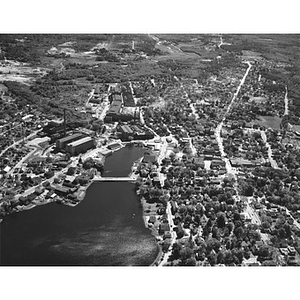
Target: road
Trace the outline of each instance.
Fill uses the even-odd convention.
[[[218,48],[219,48],[223,45],[232,45],[229,43],[225,43],[223,40],[223,38],[221,34],[220,36],[220,43],[218,44]]]
[[[295,225],[300,231],[300,226],[299,222],[297,222],[294,218],[291,213],[286,207],[278,205],[279,207],[286,210],[287,215],[291,217],[292,218],[294,223],[292,224]]]
[[[60,62],[61,67],[59,72],[61,73],[62,72],[65,70],[65,65],[64,67],[63,62]]]
[[[97,108],[95,112],[96,112],[96,118],[100,120],[104,120],[105,117],[108,110],[109,110],[110,106],[109,99],[108,101],[108,96],[106,96],[104,100]]]
[[[226,168],[228,172],[232,172],[232,169],[230,163],[228,159],[225,159],[226,154],[224,151],[223,140],[221,137],[221,131],[225,120],[230,111],[233,104],[238,95],[241,88],[245,81],[246,77],[247,77],[252,65],[247,60],[248,67],[237,89],[237,90],[233,96],[233,97],[224,115],[222,120],[216,128],[215,131],[216,140],[217,140],[219,148],[222,158],[226,163]]]
[[[93,96],[95,91],[95,89],[92,89],[91,93],[90,93],[85,105],[87,106],[89,103],[89,102]]]
[[[170,228],[171,237],[171,241],[169,249],[165,254],[164,252],[161,262],[159,262],[158,266],[163,266],[167,263],[170,256],[172,252],[173,244],[175,243],[176,239],[176,234],[174,230],[173,230],[175,225],[174,224],[171,211],[171,205],[169,201],[167,204],[166,213],[167,215]]]
[[[288,104],[289,100],[288,102],[288,96],[287,98],[288,93],[287,86],[286,87],[286,91],[284,100],[285,104],[285,108],[284,115],[288,115],[289,113],[289,109]]]
[[[21,139],[19,141],[15,142],[11,145],[9,146],[0,153],[0,157],[8,150],[21,143],[22,143],[23,139]],[[38,129],[40,130],[37,130],[32,133],[26,137],[25,136],[24,140],[27,140],[31,138],[36,135],[36,134],[42,130],[43,129]]]
[[[175,51],[183,53],[183,51],[177,46],[172,43],[168,42],[165,40],[161,41],[160,39],[155,36],[151,34],[148,34],[148,36],[155,40],[160,47],[163,47],[169,50],[169,52],[173,53],[174,51],[175,49]],[[163,41],[164,42],[168,44],[168,46],[162,45]]]
[[[145,119],[144,121],[143,110],[141,106],[140,111],[140,123],[143,125],[145,125]]]
[[[132,177],[101,177],[96,180],[97,181],[106,181],[108,182],[115,181],[119,182],[124,181],[135,181],[136,179]]]
[[[190,103],[190,107],[192,110],[192,114],[194,115],[196,120],[200,119],[199,118],[199,116],[197,112],[196,111],[195,106],[194,108],[194,103]]]
[[[16,168],[20,168],[23,163],[39,149],[35,148],[34,148],[15,165],[7,174],[8,175],[12,174]]]
[[[240,197],[238,189],[238,184],[236,170],[237,169],[233,169],[229,160],[226,156],[224,149],[222,136],[221,138],[221,131],[225,120],[230,111],[233,104],[238,95],[241,88],[245,81],[246,77],[247,77],[252,65],[247,60],[248,67],[232,99],[224,115],[222,120],[216,128],[215,131],[215,136],[218,143],[219,150],[221,154],[222,160],[225,161],[227,174],[231,174],[234,176],[235,180],[234,188],[236,192],[236,200],[240,202]]]
[[[267,141],[267,138],[265,132],[266,131],[260,130],[261,136],[265,144],[268,149],[268,157],[272,167],[275,169],[279,169],[278,168],[277,162],[273,159],[273,154],[271,146]]]
[[[250,206],[249,202],[249,198],[252,198],[250,197],[244,197],[243,195],[243,200],[245,201],[247,206],[246,205],[245,213],[248,214],[251,219],[251,222],[256,225],[259,226],[261,225],[261,221],[259,216],[254,208]],[[269,242],[269,238],[268,234],[262,233],[259,228],[259,230],[258,231],[260,235],[262,240],[264,243],[268,243]]]
[[[34,192],[37,187],[42,185],[47,181],[51,184],[52,184],[55,178],[66,172],[69,168],[69,167],[76,166],[78,162],[78,159],[76,159],[69,165],[65,168],[64,168],[60,171],[55,173],[54,176],[49,179],[47,179],[43,181],[39,184],[35,186],[31,187],[23,192],[23,193],[16,196],[15,199],[16,200],[17,200],[22,196],[26,196]]]

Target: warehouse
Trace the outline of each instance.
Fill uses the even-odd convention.
[[[95,145],[94,140],[90,137],[86,137],[68,144],[66,150],[72,155],[78,155],[78,154],[90,149]]]
[[[124,140],[128,140],[131,136],[131,138],[133,137],[133,133],[134,133],[132,129],[131,129],[129,125],[123,125],[119,127],[119,129],[121,133],[122,137]]]
[[[77,134],[74,134],[70,136],[64,137],[60,139],[59,138],[56,142],[56,148],[61,149],[65,149],[67,145],[68,144],[77,140],[81,139],[84,136],[80,133],[75,133]]]
[[[120,101],[113,101],[111,104],[109,109],[107,113],[107,116],[111,116],[113,117],[120,113],[122,106],[122,102]]]

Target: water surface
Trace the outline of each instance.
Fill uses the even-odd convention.
[[[98,265],[102,266],[133,265],[150,265],[154,260],[158,252],[155,240],[148,229],[144,227],[141,205],[134,191],[134,184],[125,182],[95,182],[88,189],[85,199],[75,207],[70,207],[53,203],[41,206],[9,216],[1,225],[0,235],[1,245],[1,265]],[[144,149],[135,147],[125,147],[106,159],[104,176],[127,176],[133,162],[143,155]]]

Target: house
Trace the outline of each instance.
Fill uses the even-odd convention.
[[[294,256],[296,255],[296,251],[294,247],[290,246],[287,247],[288,253],[289,255]]]
[[[90,179],[89,176],[81,175],[80,175],[75,178],[75,182],[78,182],[80,184],[86,184],[88,183]]]
[[[42,186],[38,186],[40,187],[35,188],[35,194],[40,195],[45,191],[45,188]]]
[[[150,223],[154,224],[156,221],[156,217],[153,215],[151,215],[148,221],[148,223]]]
[[[157,156],[153,154],[145,154],[143,158],[143,161],[142,162],[148,163],[148,162],[152,163],[156,163],[157,161]]]
[[[171,211],[174,216],[177,211],[178,207],[178,206],[177,202],[176,202],[172,200],[170,201],[171,207]]]
[[[164,241],[166,239],[171,239],[172,237],[171,233],[168,231],[166,231],[163,236]]]
[[[230,159],[230,162],[233,167],[254,167],[255,165],[254,163],[248,160],[244,159],[236,158],[238,159]]]
[[[166,232],[169,232],[170,231],[170,227],[168,223],[161,223],[159,227],[159,234],[162,235]]]

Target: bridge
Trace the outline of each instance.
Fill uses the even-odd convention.
[[[96,181],[100,181],[111,182],[115,181],[116,182],[121,182],[136,181],[136,179],[131,177],[100,177],[96,179]]]

